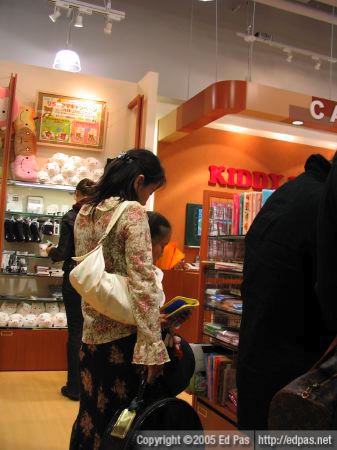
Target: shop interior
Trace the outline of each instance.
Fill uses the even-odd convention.
[[[179,334],[191,344],[212,344],[215,356],[206,358],[202,353],[189,387],[180,396],[195,407],[205,430],[237,430],[235,368],[242,307],[240,288],[242,277],[245,234],[268,196],[282,184],[300,174],[309,155],[319,153],[330,160],[336,149],[337,88],[336,81],[337,52],[335,2],[261,1],[182,0],[140,2],[136,0],[93,1],[91,13],[72,5],[69,12],[62,2],[44,0],[30,1],[27,9],[17,0],[4,0],[0,5],[0,104],[6,114],[0,115],[1,181],[0,202],[0,252],[2,256],[0,279],[0,398],[7,412],[0,420],[0,448],[4,450],[61,450],[67,448],[71,428],[79,405],[61,397],[59,391],[67,366],[66,350],[67,326],[61,291],[62,271],[60,263],[52,264],[45,252],[44,244],[57,243],[62,215],[71,207],[76,184],[83,178],[100,179],[108,159],[129,148],[146,148],[156,153],[166,171],[167,183],[150,198],[146,208],[163,214],[173,226],[172,244],[184,254],[180,268],[165,268],[163,285],[167,300],[179,296],[199,300],[199,306],[179,329]],[[81,72],[53,69],[54,53],[67,42],[81,57]],[[71,119],[71,131],[62,120],[66,108],[82,108],[86,111]]]

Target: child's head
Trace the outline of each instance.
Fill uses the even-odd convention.
[[[154,264],[162,254],[165,246],[169,243],[171,236],[171,226],[168,220],[162,215],[158,213],[151,211],[147,211],[148,217],[150,230],[152,243],[152,251]]]

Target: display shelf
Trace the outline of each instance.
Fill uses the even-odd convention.
[[[38,330],[63,330],[69,328],[67,327],[29,327],[0,327],[0,330]]]
[[[22,181],[12,180],[7,180],[7,185],[21,187],[26,187],[36,189],[44,189],[60,191],[75,192],[75,186],[59,185],[46,184],[32,183]]]
[[[15,256],[19,257],[20,258],[25,258],[42,259],[51,259],[47,256],[42,256],[30,254],[26,255],[22,254],[16,254]]]
[[[206,397],[202,395],[197,395],[197,397],[201,402],[215,410],[227,419],[228,419],[236,425],[237,423],[237,416],[229,407],[225,406],[223,406],[215,402],[210,400]]]
[[[206,268],[216,270],[220,272],[232,274],[243,274],[243,270],[240,270],[232,268],[220,268],[215,266],[218,264],[224,263],[226,262],[218,261],[205,260],[201,262]]]
[[[209,337],[207,338],[212,338],[211,343],[221,346],[225,348],[236,352],[238,351],[238,347],[225,342],[219,339],[204,331],[203,330],[203,335]]]
[[[58,219],[62,219],[63,215],[57,215],[45,213],[39,213],[41,214],[36,213],[20,212],[10,211],[6,211],[5,214],[8,215],[15,216],[19,216],[33,218],[38,218],[40,217],[45,218]]]
[[[58,278],[62,279],[63,277],[64,276],[47,275],[42,275],[34,273],[28,273],[24,274],[20,273],[0,272],[0,276],[13,276],[28,277],[32,277],[51,278]]]
[[[212,236],[214,235],[209,235],[208,238],[209,239],[227,240],[241,240],[245,239],[246,235],[218,235]]]
[[[235,311],[230,310],[230,311],[215,305],[211,305],[207,303],[204,304],[204,309],[214,311],[220,312],[226,314],[231,314],[235,315],[242,316],[242,311],[233,310]]]
[[[5,302],[3,301],[16,303],[19,302],[62,302],[63,304],[63,298],[61,297],[54,298],[52,297],[33,297],[33,298],[25,296],[0,296],[0,302]]]

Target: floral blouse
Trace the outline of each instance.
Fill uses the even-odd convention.
[[[82,309],[84,318],[83,335],[83,342],[87,344],[101,344],[116,340],[137,332],[137,340],[134,350],[133,363],[146,365],[161,364],[169,360],[166,348],[161,338],[161,331],[159,315],[159,298],[152,263],[152,250],[150,233],[146,211],[138,202],[132,202],[124,211],[103,243],[103,249],[106,271],[112,273],[116,273],[128,277],[133,311],[137,326],[125,325],[99,313],[88,304],[82,301]],[[84,205],[78,214],[74,227],[76,256],[83,255],[94,249],[107,227],[118,203],[117,198],[110,198],[100,203],[95,209],[92,216],[93,207],[89,205]]]

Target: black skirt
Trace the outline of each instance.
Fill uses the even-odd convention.
[[[136,340],[136,334],[105,344],[94,345],[82,344],[80,352],[80,373],[81,377],[80,394],[80,407],[78,415],[73,427],[70,444],[70,450],[99,450],[102,436],[109,422],[117,410],[126,408],[137,393],[141,371],[143,366],[132,364],[133,352]]]

